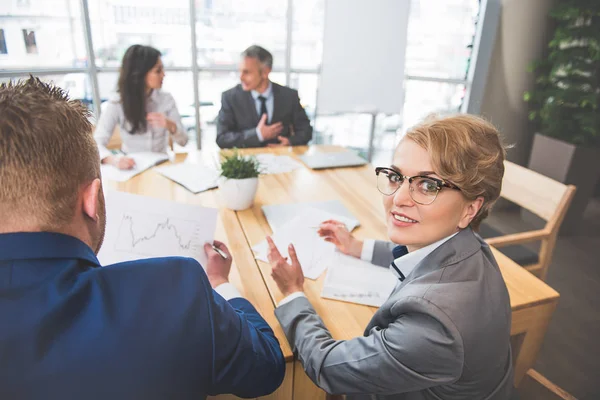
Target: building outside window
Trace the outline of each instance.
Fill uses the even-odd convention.
[[[5,37],[4,30],[5,29],[0,29],[0,54],[8,54]]]
[[[22,28],[22,32],[24,40],[26,51],[29,54],[37,54],[38,52],[35,35],[35,33],[33,30],[23,29]]]

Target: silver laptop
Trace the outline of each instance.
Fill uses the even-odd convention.
[[[321,152],[308,155],[303,155],[299,157],[306,165],[312,169],[320,169],[344,167],[359,166],[367,164],[367,161],[356,154],[356,153],[348,151],[342,151],[344,152],[326,153]]]

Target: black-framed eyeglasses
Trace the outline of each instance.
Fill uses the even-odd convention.
[[[377,167],[375,171],[377,178],[377,187],[380,192],[385,195],[390,196],[394,194],[401,187],[406,179],[409,183],[409,193],[412,200],[421,205],[428,205],[434,202],[438,194],[444,187],[456,190],[461,190],[457,186],[445,180],[422,175],[407,177],[390,168],[382,167]]]

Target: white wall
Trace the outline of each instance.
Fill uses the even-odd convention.
[[[543,55],[551,33],[552,21],[546,16],[556,0],[503,0],[501,16],[487,79],[487,83],[481,106],[481,114],[485,116],[499,128],[508,142],[516,146],[508,152],[508,159],[520,164],[526,164],[528,160],[533,134],[528,118],[528,104],[523,101],[523,93],[533,87],[534,77],[528,70],[530,63]]]

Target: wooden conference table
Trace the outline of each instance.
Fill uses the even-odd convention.
[[[190,204],[221,208],[215,238],[228,244],[234,259],[230,280],[247,299],[253,304],[274,330],[283,350],[287,365],[284,383],[276,392],[263,399],[323,399],[327,396],[309,380],[299,362],[294,359],[292,351],[274,314],[275,306],[283,297],[270,275],[270,265],[254,259],[251,247],[261,241],[272,232],[261,210],[262,205],[339,199],[362,224],[354,233],[359,238],[386,239],[386,228],[381,197],[375,186],[374,167],[368,166],[314,171],[303,167],[290,173],[261,176],[254,206],[247,210],[236,212],[222,208],[218,190],[211,190],[195,195],[151,169],[123,183],[105,182],[107,188]],[[518,385],[528,369],[533,367],[552,314],[558,302],[559,294],[501,253],[493,249],[509,291],[512,310],[512,325],[511,329],[516,385]],[[305,293],[335,339],[345,340],[361,335],[377,308],[321,298],[320,294],[324,278],[324,273],[318,280],[305,280]],[[332,146],[302,146],[293,148],[245,149],[244,154],[268,153],[295,157],[306,152],[341,152],[343,148]],[[192,162],[198,158],[199,152],[187,155]],[[178,153],[175,162],[183,161],[187,156]],[[223,395],[217,399],[228,399],[236,397]],[[214,158],[214,153],[203,157]]]

